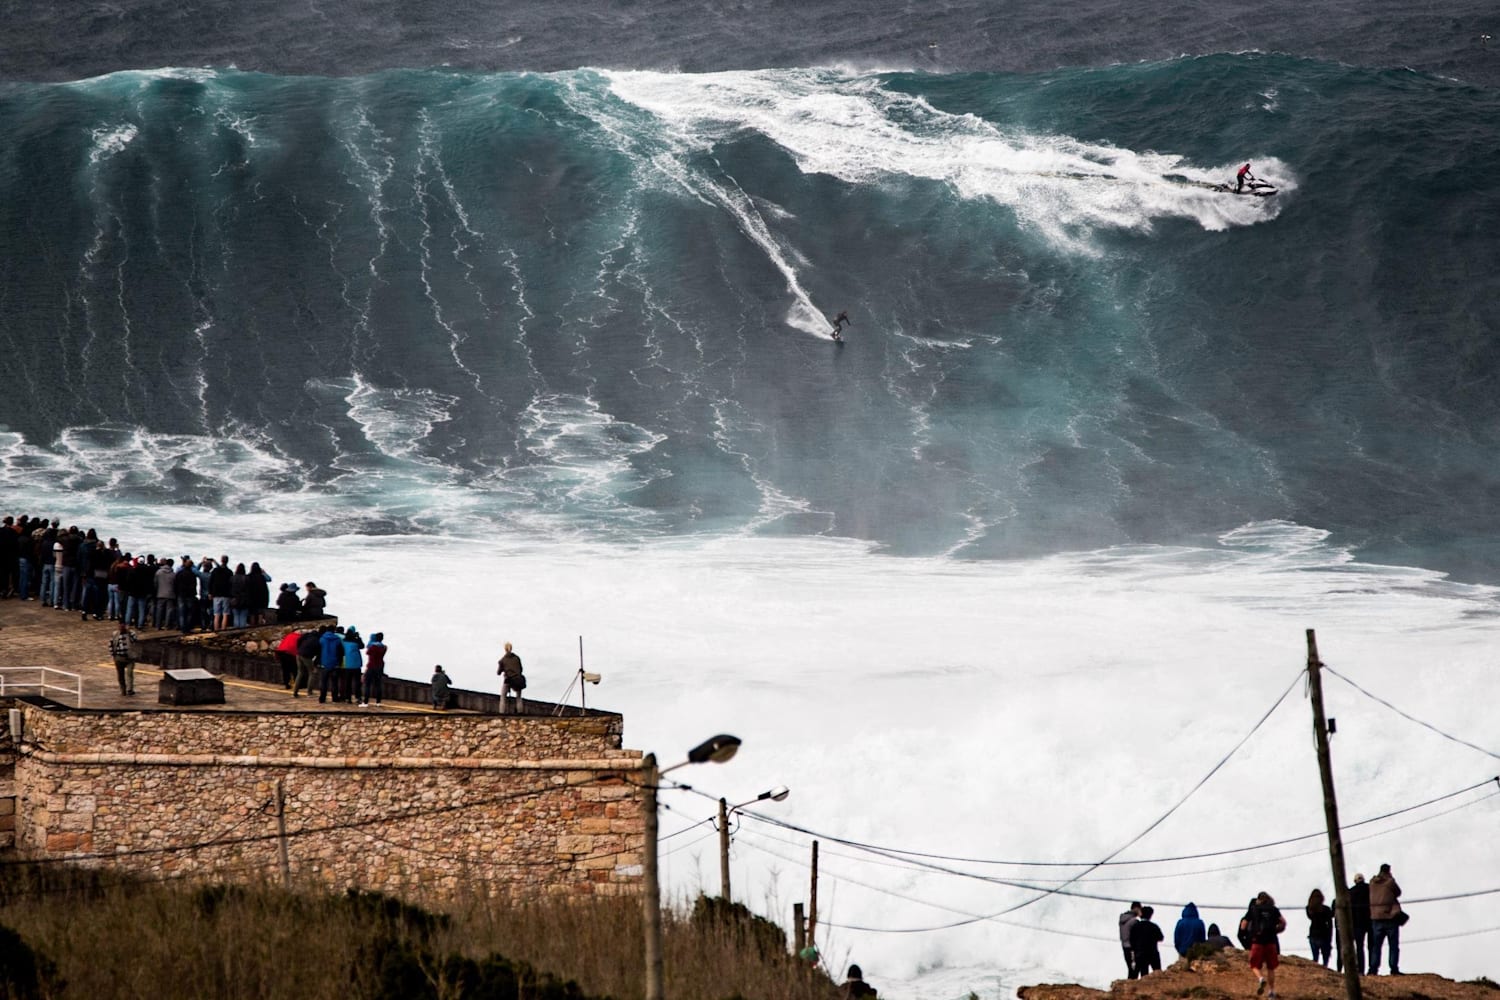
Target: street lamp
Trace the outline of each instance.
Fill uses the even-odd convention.
[[[643,756],[641,768],[644,778],[644,815],[643,912],[645,928],[645,1000],[663,1000],[663,973],[661,943],[660,889],[658,871],[658,835],[657,790],[662,776],[683,766],[707,762],[724,763],[733,757],[742,741],[733,735],[720,734],[705,741],[688,752],[686,760],[665,769],[658,769],[654,752]]]
[[[731,887],[729,861],[729,837],[728,820],[733,813],[747,805],[766,800],[781,802],[789,796],[789,789],[783,785],[761,793],[754,798],[733,806],[728,806],[725,798],[719,798],[718,824],[721,874],[721,896],[727,904],[731,899]]]

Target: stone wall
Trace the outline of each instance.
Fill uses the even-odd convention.
[[[76,711],[18,702],[24,717],[20,739],[0,744],[0,763],[12,750],[15,852],[25,858],[69,858],[79,864],[119,866],[149,874],[281,880],[339,888],[353,886],[421,896],[566,893],[607,894],[638,891],[643,833],[639,787],[632,780],[641,755],[621,748],[622,718],[602,713],[585,717],[129,711]]]

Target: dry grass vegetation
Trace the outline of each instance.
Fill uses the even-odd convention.
[[[632,1000],[643,995],[642,924],[637,900],[548,901],[508,904],[486,899],[429,911],[377,894],[318,895],[268,887],[202,886],[120,880],[119,875],[0,868],[0,998],[107,998],[255,1000],[284,997],[311,1000],[494,998],[498,1000]],[[756,998],[827,1000],[838,993],[827,977],[792,960],[779,929],[739,908],[703,899],[693,910],[664,916],[666,994],[677,1000]]]

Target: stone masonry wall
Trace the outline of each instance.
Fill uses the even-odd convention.
[[[69,858],[80,864],[118,866],[154,875],[281,880],[283,844],[289,877],[299,883],[386,890],[408,896],[607,894],[638,891],[644,828],[634,773],[641,755],[620,748],[621,717],[605,715],[580,718],[140,711],[78,712],[23,705],[22,737],[14,746],[14,822],[17,853],[26,858]],[[277,824],[278,782],[284,804],[285,837]]]

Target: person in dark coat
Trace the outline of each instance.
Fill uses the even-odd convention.
[[[1139,920],[1131,928],[1130,932],[1132,948],[1138,977],[1143,978],[1152,971],[1161,971],[1162,967],[1158,944],[1165,939],[1163,932],[1151,919],[1154,913],[1154,907],[1143,906]]]
[[[277,624],[284,624],[294,623],[302,617],[303,608],[302,599],[296,594],[297,586],[292,583],[285,583],[281,585],[277,601]]]
[[[197,612],[197,604],[198,578],[190,556],[183,556],[179,567],[173,576],[173,591],[177,608],[178,626],[184,635],[192,631]]]
[[[1213,951],[1220,951],[1234,948],[1234,942],[1222,933],[1217,924],[1210,924],[1208,928],[1205,942]]]
[[[450,697],[451,679],[445,672],[441,664],[437,664],[430,682],[431,694],[433,708],[439,710],[446,710],[448,706]]]
[[[1334,912],[1325,902],[1321,890],[1315,888],[1311,893],[1305,910],[1309,921],[1309,943],[1313,961],[1320,962],[1324,967],[1328,966],[1331,955],[1334,931]]]
[[[230,617],[233,627],[240,628],[248,626],[250,621],[249,594],[249,576],[243,563],[238,563],[231,578],[230,597]]]
[[[841,1000],[856,1000],[867,997],[877,997],[877,990],[864,981],[861,968],[856,964],[851,964],[848,970],[846,981],[841,988]]]
[[[1349,890],[1352,936],[1356,954],[1357,968],[1362,975],[1366,967],[1367,946],[1371,931],[1370,904],[1370,890],[1363,873],[1356,873],[1353,884]],[[1342,971],[1344,958],[1341,952],[1337,957],[1339,970]]]
[[[1195,904],[1190,902],[1182,909],[1182,914],[1174,929],[1174,947],[1179,957],[1185,956],[1194,945],[1204,942],[1206,938],[1204,923],[1200,918]]]
[[[506,642],[504,646],[505,652],[498,662],[497,673],[502,676],[500,712],[504,715],[511,711],[509,695],[515,693],[514,710],[517,714],[525,714],[523,693],[526,683],[522,670],[522,663],[520,657],[514,653],[511,642]]]
[[[247,604],[249,615],[248,625],[268,624],[267,612],[270,606],[269,584],[271,579],[258,562],[252,562],[248,573]]]
[[[1130,930],[1139,919],[1143,904],[1137,901],[1133,901],[1128,910],[1121,913],[1118,918],[1118,932],[1127,969],[1127,978],[1133,980],[1137,978],[1137,971],[1134,960],[1134,954],[1130,939]]]
[[[296,648],[297,664],[297,673],[292,688],[294,697],[300,697],[299,691],[305,689],[311,694],[312,679],[321,654],[321,633],[314,628],[301,632]]]
[[[321,619],[325,617],[326,599],[326,592],[316,586],[314,582],[308,581],[306,585],[306,593],[303,599],[303,618],[307,620]]]

